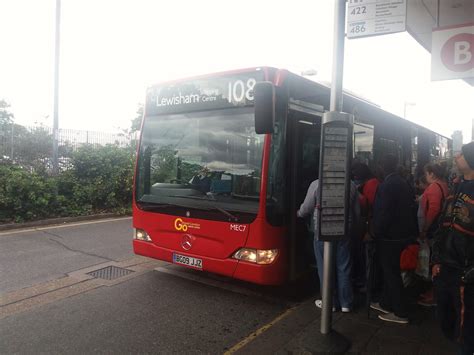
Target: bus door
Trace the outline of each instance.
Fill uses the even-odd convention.
[[[289,249],[290,253],[290,280],[294,281],[309,269],[309,265],[316,265],[313,249],[313,231],[314,225],[312,215],[304,219],[296,218],[296,212],[304,200],[310,183],[318,178],[321,128],[321,120],[324,108],[318,105],[296,100],[290,100],[288,119],[288,146],[289,195],[288,199],[289,203],[290,239]]]

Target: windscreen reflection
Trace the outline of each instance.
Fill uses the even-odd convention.
[[[255,134],[253,108],[232,109],[148,117],[145,118],[139,154],[136,198],[138,203],[175,205],[201,209],[214,209],[238,212],[257,213],[260,194],[263,136]]]

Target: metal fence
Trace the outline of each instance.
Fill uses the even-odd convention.
[[[25,160],[25,158],[37,157],[39,159],[49,159],[52,155],[53,128],[45,126],[26,126],[15,124],[4,124],[0,126],[0,161],[7,160],[20,162]],[[59,129],[58,136],[58,147],[60,159],[66,157],[70,152],[75,151],[80,147],[84,145],[103,146],[108,144],[112,144],[123,148],[128,147],[132,147],[138,138],[138,131],[131,134],[125,133],[110,133],[94,131],[67,129]]]

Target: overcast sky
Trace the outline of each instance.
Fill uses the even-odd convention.
[[[60,127],[114,132],[119,128],[128,128],[140,102],[144,101],[146,86],[165,80],[231,69],[265,65],[285,68],[297,73],[309,69],[317,70],[316,80],[330,80],[332,57],[333,0],[260,1],[252,0],[227,1],[209,0],[192,1],[120,0],[62,0],[60,91]],[[463,130],[465,143],[471,139],[471,121],[474,116],[474,88],[459,80],[438,82],[430,82],[430,55],[407,32],[363,39],[346,40],[344,87],[403,117],[405,102],[411,103],[406,108],[407,118],[448,136],[455,130]],[[18,123],[31,124],[35,122],[52,125],[53,95],[55,0],[0,0],[0,98],[8,101]]]

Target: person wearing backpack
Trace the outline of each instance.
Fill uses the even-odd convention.
[[[448,186],[445,180],[445,168],[439,164],[433,163],[427,163],[424,168],[425,177],[428,184],[420,199],[420,207],[419,207],[422,217],[419,221],[420,236],[419,237],[421,243],[426,243],[430,244],[439,226],[439,218],[440,218],[444,202],[448,194]],[[433,289],[431,286],[425,293],[421,294],[417,304],[425,306],[435,306],[436,304],[434,298]]]
[[[458,183],[454,185],[452,193],[446,200],[446,204],[441,219],[440,227],[434,236],[432,259],[432,272],[437,304],[437,311],[442,331],[447,338],[460,342],[459,354],[474,354],[474,348],[474,141],[463,146],[461,152],[455,155],[455,165],[462,176]]]
[[[431,240],[434,236],[434,234],[438,228],[439,224],[438,220],[441,214],[444,202],[448,194],[448,186],[445,180],[445,168],[439,164],[433,163],[429,163],[423,168],[428,186],[425,190],[421,198],[420,206],[423,212],[423,225],[419,227],[421,228],[420,239],[426,239]]]

